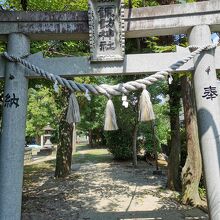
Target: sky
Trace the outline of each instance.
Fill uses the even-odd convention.
[[[213,42],[214,43],[220,42],[219,41],[219,37],[217,33],[213,33],[211,37]]]

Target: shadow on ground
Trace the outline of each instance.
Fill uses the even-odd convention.
[[[134,170],[129,162],[115,162],[110,154],[104,149],[84,149],[77,152],[73,159],[72,173],[67,179],[54,179],[54,167],[55,161],[49,161],[39,164],[25,167],[23,202],[23,209],[22,220],[46,220],[44,219],[57,220],[78,220],[99,220],[142,219],[164,219],[168,220],[191,219],[207,219],[207,216],[200,210],[180,205],[176,200],[177,196],[171,192],[165,189],[166,181],[166,176],[152,176],[153,167],[140,162],[138,168]]]

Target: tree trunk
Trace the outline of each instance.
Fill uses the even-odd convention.
[[[161,5],[167,5],[176,3],[176,0],[157,0],[157,2]]]
[[[27,11],[28,4],[28,0],[21,0],[20,3],[21,5],[23,10],[26,11]]]
[[[154,154],[155,162],[156,170],[158,171],[159,170],[158,161],[157,145],[157,143],[155,131],[155,123],[153,120],[151,125],[152,129],[153,143]]]
[[[201,199],[198,191],[199,183],[201,178],[202,170],[202,163],[199,143],[197,123],[196,112],[195,102],[192,84],[190,77],[184,76],[181,80],[181,86],[185,118],[186,136],[187,152],[187,156],[185,164],[182,170],[182,192],[183,194],[182,201],[184,204],[188,204],[196,206],[201,204]]]
[[[59,142],[57,148],[56,167],[55,173],[55,177],[65,177],[69,175],[71,171],[72,153],[72,141],[73,125],[66,122],[66,116],[68,108],[68,107],[65,103],[65,107],[62,113],[61,114],[61,118],[59,124]],[[64,97],[68,97],[68,92],[63,92],[62,95]],[[68,101],[66,98],[66,103],[68,103]]]
[[[72,149],[74,150],[72,150],[74,154],[76,151],[76,146],[77,140],[76,127],[76,123],[73,123],[73,127],[72,132],[73,130],[72,135]]]
[[[131,8],[132,8],[132,4],[133,6],[132,1],[133,0],[129,0],[128,3],[128,7]]]
[[[138,127],[138,123],[137,123],[134,125],[133,134],[132,148],[133,152],[133,166],[136,167],[137,167],[137,137]]]
[[[92,147],[93,147],[93,134],[92,130],[89,130],[89,146]]]
[[[180,99],[180,93],[179,95],[180,88],[179,83],[179,79],[174,78],[173,82],[169,87],[169,92],[170,98],[169,102],[170,108],[170,122],[171,132],[170,149],[170,153],[168,163],[168,176],[167,187],[171,190],[175,190],[179,191],[181,187],[180,186],[180,171],[179,173],[180,159],[181,146],[180,135],[180,123],[179,119]]]
[[[36,135],[35,140],[35,144],[40,145],[41,143],[41,136],[40,135]]]

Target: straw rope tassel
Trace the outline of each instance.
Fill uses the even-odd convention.
[[[153,107],[150,99],[150,95],[148,91],[145,89],[144,88],[140,97],[139,106],[139,121],[150,121],[155,119],[155,116],[153,111]]]
[[[74,93],[72,93],[69,98],[69,104],[67,113],[66,120],[69,124],[73,123],[80,122],[80,114],[78,102]]]
[[[118,130],[118,128],[116,120],[116,116],[114,107],[113,103],[111,99],[109,99],[106,106],[105,113],[105,121],[104,130],[108,131],[117,130]]]

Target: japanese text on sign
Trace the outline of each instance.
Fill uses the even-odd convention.
[[[90,49],[92,53],[91,60],[94,61],[106,61],[123,60],[124,54],[124,38],[122,30],[122,25],[123,21],[122,17],[123,13],[122,0],[89,0],[89,15],[90,37]]]
[[[98,34],[99,50],[102,51],[111,50],[115,50],[115,46],[116,42],[115,41],[115,32],[114,28],[115,20],[115,7],[113,6],[109,6],[105,7],[98,7],[98,16],[99,20],[98,29]]]

